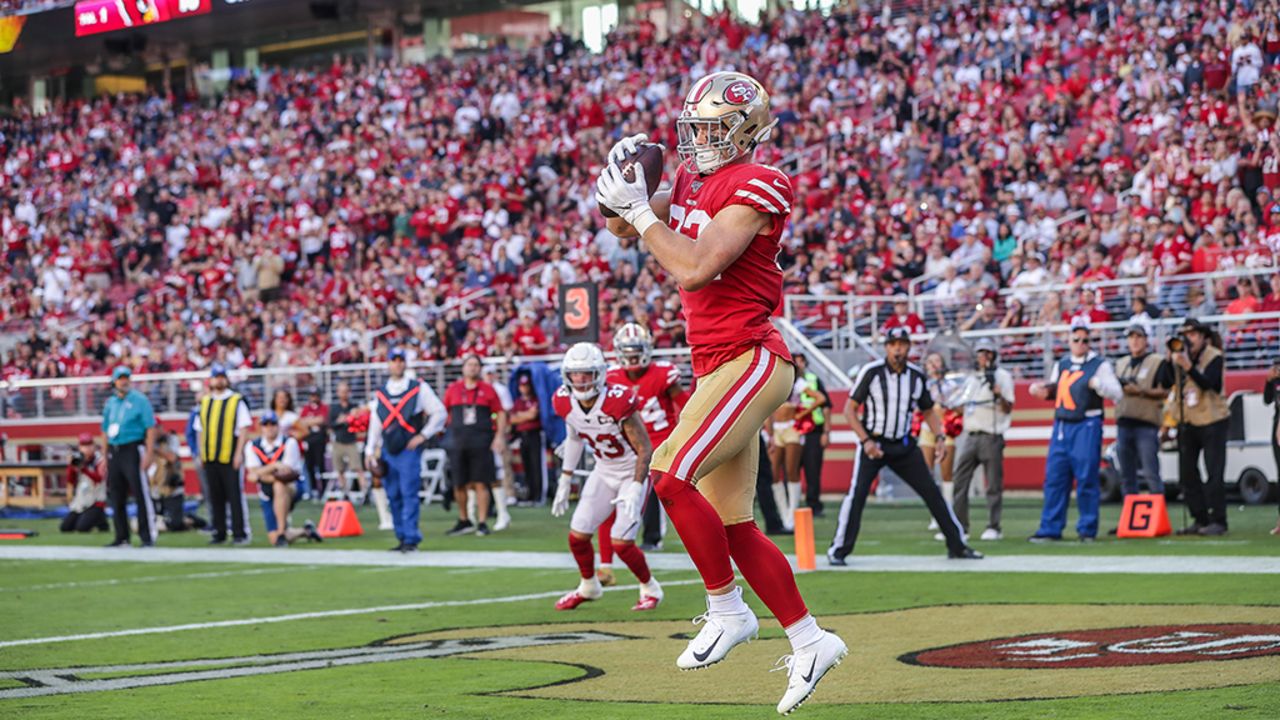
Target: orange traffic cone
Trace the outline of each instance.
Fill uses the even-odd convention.
[[[321,536],[326,538],[358,536],[364,534],[352,503],[345,500],[327,502],[323,509],[318,531]]]
[[[1116,536],[1123,538],[1150,538],[1163,536],[1172,533],[1164,496],[1160,494],[1136,494],[1126,496]]]

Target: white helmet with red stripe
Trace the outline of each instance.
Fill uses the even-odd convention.
[[[615,333],[613,339],[613,346],[618,358],[619,364],[624,368],[630,370],[642,370],[648,368],[651,361],[653,346],[651,334],[646,328],[636,323],[625,323]]]
[[[607,365],[603,351],[596,344],[583,342],[574,345],[565,353],[561,366],[561,373],[565,386],[569,388],[574,397],[581,401],[588,401],[598,396],[606,387]],[[571,375],[588,373],[592,376],[589,381],[579,383],[572,380]]]

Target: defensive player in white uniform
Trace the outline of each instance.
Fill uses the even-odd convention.
[[[617,516],[610,539],[616,555],[622,559],[640,583],[639,599],[633,610],[651,610],[661,602],[664,592],[650,573],[644,553],[634,542],[641,523],[642,506],[649,490],[648,469],[652,446],[638,412],[641,408],[634,389],[606,383],[607,367],[603,352],[595,344],[581,343],[572,346],[564,356],[561,371],[564,383],[552,400],[556,412],[566,423],[567,437],[564,445],[562,473],[551,509],[556,518],[567,512],[573,472],[582,457],[584,444],[590,447],[596,463],[585,484],[570,523],[569,544],[582,576],[578,588],[564,595],[556,604],[557,610],[570,610],[602,596],[603,588],[595,573],[595,554],[591,539],[599,526],[616,510]]]

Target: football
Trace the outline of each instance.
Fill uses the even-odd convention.
[[[646,178],[648,195],[652,197],[659,187],[664,169],[664,156],[662,146],[658,144],[646,143],[640,145],[635,153],[625,156],[619,166],[623,173],[624,178],[629,181],[634,180],[637,165],[642,168]],[[599,204],[599,211],[606,217],[617,217],[616,213],[602,204]]]

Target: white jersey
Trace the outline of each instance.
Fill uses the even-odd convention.
[[[616,385],[609,385],[588,409],[584,410],[580,402],[573,398],[568,388],[562,385],[553,398],[553,405],[558,415],[565,421],[567,431],[582,439],[590,449],[595,459],[596,472],[606,475],[610,479],[633,479],[638,458],[623,430],[622,423],[639,410],[639,399],[634,389]]]

